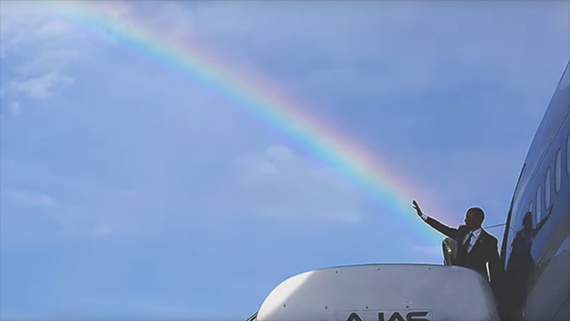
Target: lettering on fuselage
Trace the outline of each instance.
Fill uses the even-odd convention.
[[[377,314],[377,319],[374,321],[431,321],[428,315],[430,311],[412,311],[408,312],[392,311],[384,311],[382,312],[373,312]],[[356,312],[352,312],[345,321],[364,321],[362,317]],[[368,317],[372,311],[366,311],[365,313]],[[364,319],[369,320],[369,317]]]

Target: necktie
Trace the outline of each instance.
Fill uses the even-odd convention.
[[[466,252],[468,252],[471,240],[473,236],[473,234],[474,233],[470,232],[468,237],[464,244],[465,253]]]

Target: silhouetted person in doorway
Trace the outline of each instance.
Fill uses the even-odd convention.
[[[512,243],[512,247],[507,266],[505,276],[505,287],[506,291],[505,300],[505,308],[508,312],[508,320],[514,320],[522,318],[521,309],[525,303],[527,292],[528,280],[534,268],[535,263],[531,253],[532,243],[534,238],[547,221],[550,215],[545,216],[537,225],[535,229],[533,226],[533,219],[532,212],[528,211],[523,218],[521,229],[517,233]]]

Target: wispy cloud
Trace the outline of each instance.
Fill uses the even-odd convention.
[[[51,63],[51,67],[47,64],[42,65],[43,69],[35,71],[45,71],[45,68],[52,68],[61,66],[62,59],[52,59],[48,60],[44,57],[54,57],[65,48],[65,52],[76,52],[80,49],[69,46],[71,42],[80,39],[77,34],[69,24],[59,17],[54,16],[45,11],[43,7],[33,2],[25,1],[10,1],[3,4],[0,13],[1,20],[0,25],[1,26],[0,35],[2,38],[2,58],[5,59],[19,60],[23,63],[34,61],[43,61]],[[70,58],[68,56],[60,58]]]
[[[20,206],[28,207],[41,208],[52,208],[57,205],[56,200],[51,196],[46,194],[27,191],[10,189],[12,190],[8,190],[8,196],[10,200]]]
[[[74,78],[66,72],[69,63],[77,59],[81,52],[85,50],[85,45],[78,45],[82,40],[74,30],[71,25],[59,17],[51,15],[35,2],[18,1],[3,3],[0,13],[0,37],[2,41],[0,56],[2,60],[3,73],[11,77],[2,77],[2,97],[13,106],[21,99],[29,98],[36,99],[43,99],[53,96],[61,89],[74,83]],[[12,108],[13,115],[18,114],[21,110],[20,106],[17,112]]]
[[[37,99],[41,99],[51,97],[56,90],[66,86],[72,85],[74,83],[74,79],[66,75],[63,75],[55,72],[51,72],[38,77],[26,80],[12,82],[9,87],[15,96],[22,95]]]

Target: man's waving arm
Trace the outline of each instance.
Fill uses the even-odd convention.
[[[421,209],[418,204],[414,199],[412,202],[413,207],[416,211],[418,215],[421,218],[425,221],[428,219],[428,216],[422,213]]]
[[[456,239],[457,237],[458,230],[454,228],[451,228],[430,217],[429,217],[423,213],[420,207],[414,199],[412,203],[414,209],[415,209],[419,217],[432,227],[441,233],[451,238]]]

